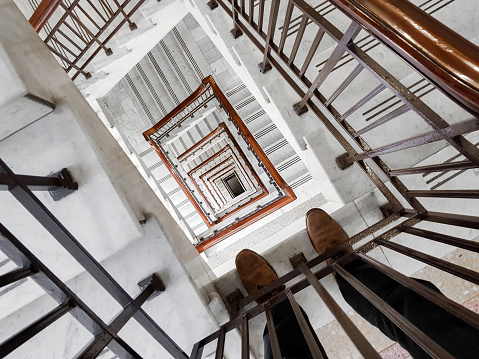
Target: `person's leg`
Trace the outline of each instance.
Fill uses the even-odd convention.
[[[281,352],[283,358],[300,359],[311,359],[312,356],[308,346],[290,303],[286,300],[277,305],[273,306],[271,310]],[[264,346],[264,359],[273,359],[273,357],[268,329],[266,325],[263,336]],[[306,314],[301,307],[301,310],[320,350],[324,358],[327,359],[327,356],[312,327]]]
[[[344,268],[416,326],[435,341],[456,358],[479,358],[479,331],[460,320],[426,299],[388,277],[370,265],[358,260],[349,264]],[[410,339],[396,326],[339,275],[336,275],[336,280],[343,296],[348,304],[367,321],[376,327],[392,340],[396,341],[408,351],[413,358],[431,358],[417,344]],[[429,282],[415,279],[423,284],[440,293],[439,289]]]

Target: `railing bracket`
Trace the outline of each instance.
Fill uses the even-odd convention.
[[[301,253],[296,254],[289,258],[289,260],[293,268],[298,268],[300,263],[306,263],[307,261],[305,257],[303,252],[299,252]]]
[[[111,56],[113,53],[112,49],[111,48],[107,48],[105,49],[105,53],[107,56]]]
[[[264,63],[262,62],[258,64],[258,67],[260,71],[260,73],[264,74],[268,72],[268,71],[272,69],[272,65],[268,62]]]
[[[230,32],[234,39],[236,39],[242,35],[243,35],[243,34],[242,30],[238,27],[235,28],[230,31]]]
[[[339,169],[344,170],[350,167],[353,163],[352,161],[351,163],[350,157],[348,153],[344,153],[336,158],[336,164],[338,165]]]
[[[48,191],[53,199],[54,201],[58,201],[64,198],[72,193],[78,189],[78,184],[74,180],[71,173],[65,168],[60,171],[47,176],[48,177],[53,177],[59,178],[60,182],[64,187],[53,187]]]
[[[131,32],[132,31],[137,30],[137,26],[136,23],[133,23],[129,24],[129,28]]]
[[[305,105],[302,106],[301,107],[300,102],[293,105],[293,109],[298,116],[300,116],[308,111],[308,107]]]
[[[145,278],[138,283],[138,287],[139,286],[141,291],[143,291],[147,286],[151,284],[151,285],[154,290],[154,292],[148,297],[148,301],[154,298],[160,294],[165,291],[165,286],[158,273],[153,273],[153,274]]]
[[[208,2],[207,3],[207,4],[211,11],[212,10],[213,10],[218,7],[218,3],[216,1],[212,0]]]

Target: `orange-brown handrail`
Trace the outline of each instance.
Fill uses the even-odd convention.
[[[344,12],[359,23],[367,30],[372,33],[391,49],[407,61],[445,93],[454,99],[464,108],[475,115],[479,115],[479,47],[466,39],[407,0],[329,0]]]
[[[62,0],[42,0],[41,2],[30,18],[29,21],[32,26],[37,33],[39,33],[50,18],[59,6]]]
[[[210,88],[217,99],[235,125],[258,158],[263,163],[264,167],[276,184],[281,189],[282,194],[248,217],[230,225],[196,245],[197,249],[200,253],[242,229],[266,216],[296,199],[294,192],[283,179],[278,172],[241,119],[234,108],[229,102],[216,83],[211,75],[203,79],[199,87],[171,112],[155,125],[151,128],[143,133],[144,137],[154,148],[190,201],[202,218],[209,229],[215,224],[219,223],[225,218],[220,218],[213,222],[209,220],[186,185],[181,178],[172,167],[168,159],[156,142],[159,131],[202,95],[202,93]],[[249,201],[245,204],[249,204],[268,194],[265,187],[260,182],[263,192],[260,196]],[[186,150],[181,156],[183,158],[191,152]],[[239,208],[229,213],[228,217],[239,210]],[[225,125],[225,129],[232,138],[228,130]],[[233,137],[232,141],[237,145]]]

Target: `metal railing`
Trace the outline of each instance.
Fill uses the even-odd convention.
[[[0,283],[2,287],[24,278],[29,277],[60,304],[54,309],[18,332],[0,344],[0,358],[5,357],[68,312],[93,335],[93,339],[81,350],[77,357],[86,358],[95,358],[108,346],[111,351],[120,358],[142,358],[139,354],[117,334],[132,317],[174,357],[184,359],[189,358],[141,307],[146,300],[164,290],[164,286],[158,275],[153,274],[151,279],[142,283],[141,292],[136,298],[132,298],[105,269],[93,257],[59,221],[31,191],[36,190],[50,191],[60,188],[75,190],[79,187],[72,179],[61,175],[57,177],[26,176],[14,174],[5,163],[0,160],[0,190],[9,191],[17,200],[100,285],[124,308],[108,325],[38,258],[26,247],[4,226],[0,223],[0,248],[19,268],[0,277]]]
[[[475,284],[479,284],[479,273],[472,270],[397,243],[390,240],[402,233],[479,253],[479,244],[474,241],[416,227],[419,222],[441,223],[445,232],[457,228],[479,229],[479,217],[428,210],[417,198],[424,197],[459,199],[478,199],[478,189],[427,190],[406,188],[399,176],[438,173],[437,178],[451,171],[461,174],[479,166],[479,149],[463,136],[479,129],[479,120],[475,118],[450,125],[420,98],[438,88],[457,104],[475,116],[479,102],[477,47],[470,43],[406,1],[381,2],[368,1],[369,9],[363,1],[333,0],[321,9],[313,8],[302,0],[278,1],[212,0],[208,4],[212,10],[219,6],[233,19],[232,37],[246,35],[265,56],[258,69],[263,73],[275,68],[299,96],[299,102],[293,106],[298,116],[311,110],[348,152],[336,160],[343,169],[355,163],[365,172],[389,202],[388,216],[352,237],[348,242],[309,261],[299,260],[295,269],[254,294],[244,298],[231,299],[231,319],[216,332],[196,343],[189,358],[201,358],[205,345],[217,340],[216,358],[221,358],[224,351],[226,334],[237,327],[242,333],[242,358],[249,358],[249,320],[265,312],[274,358],[281,358],[279,345],[272,320],[270,307],[289,299],[314,358],[321,358],[318,347],[294,298],[294,294],[311,285],[364,357],[380,357],[318,280],[332,273],[342,277],[431,356],[435,358],[451,357],[446,351],[377,296],[343,267],[355,259],[361,259],[389,277],[409,288],[477,329],[479,325],[479,315],[374,259],[367,253],[374,248],[381,246],[434,267]],[[392,153],[407,156],[406,152],[399,152],[441,140],[458,153],[445,162],[407,168],[390,169],[381,156]],[[365,141],[364,136],[404,114],[413,114],[430,127],[431,131],[374,148]],[[384,43],[412,65],[424,77],[409,86],[403,84],[377,62],[367,51]],[[377,82],[376,87],[348,109],[341,112],[333,105],[363,70],[367,70]],[[430,30],[431,38],[440,33],[447,46],[436,48],[430,43],[417,44],[417,38],[402,47],[404,41],[417,35],[418,30],[405,34],[396,21],[422,18],[421,31]],[[376,115],[366,119],[379,118],[356,131],[349,121],[350,117],[386,90],[393,94],[364,112],[365,118],[378,108],[383,107]],[[321,91],[321,87],[332,73],[347,63],[357,64],[347,77],[338,82],[327,99]],[[334,4],[352,18],[345,32],[341,31],[324,16],[335,9]],[[346,247],[363,240],[372,234],[377,237],[323,268],[313,272],[313,267],[341,253]],[[334,46],[326,60],[314,66],[320,44],[326,36],[334,41]],[[278,290],[295,277],[298,281],[266,302],[249,309],[244,308],[259,298]],[[311,46],[301,51],[307,56],[299,58],[299,50],[307,33]],[[376,37],[371,47],[371,34],[356,40],[363,27]],[[391,14],[390,3],[396,6],[407,3],[400,13]],[[393,189],[389,188],[375,171],[379,171],[389,179]],[[452,48],[457,59],[451,63],[447,62]],[[399,194],[410,208],[405,208],[393,191]],[[341,131],[330,121],[330,117],[335,119]],[[389,16],[386,21],[381,18],[385,13]],[[327,111],[333,116],[324,116],[323,111]],[[392,32],[392,28],[398,29],[399,35]],[[392,225],[385,233],[384,228]],[[431,56],[424,56],[429,51]]]
[[[66,0],[58,1],[44,0],[39,4],[34,0],[28,0],[35,11],[30,21],[36,30],[41,36],[44,42],[65,70],[74,81],[81,73],[88,79],[93,75],[85,69],[102,50],[109,57],[113,52],[109,46],[109,42],[127,22],[131,31],[136,30],[137,26],[131,19],[132,15],[138,10],[145,0],[137,0],[133,6],[128,7],[130,0],[126,0],[121,3],[117,0]]]

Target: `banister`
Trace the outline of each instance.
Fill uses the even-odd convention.
[[[42,0],[41,2],[30,18],[29,21],[32,26],[37,33],[39,33],[55,11],[56,11],[62,0]]]
[[[475,115],[479,116],[479,47],[466,39],[407,0],[329,0],[349,16],[362,25],[365,29],[383,42],[387,46],[408,62],[446,94],[466,110]]]

